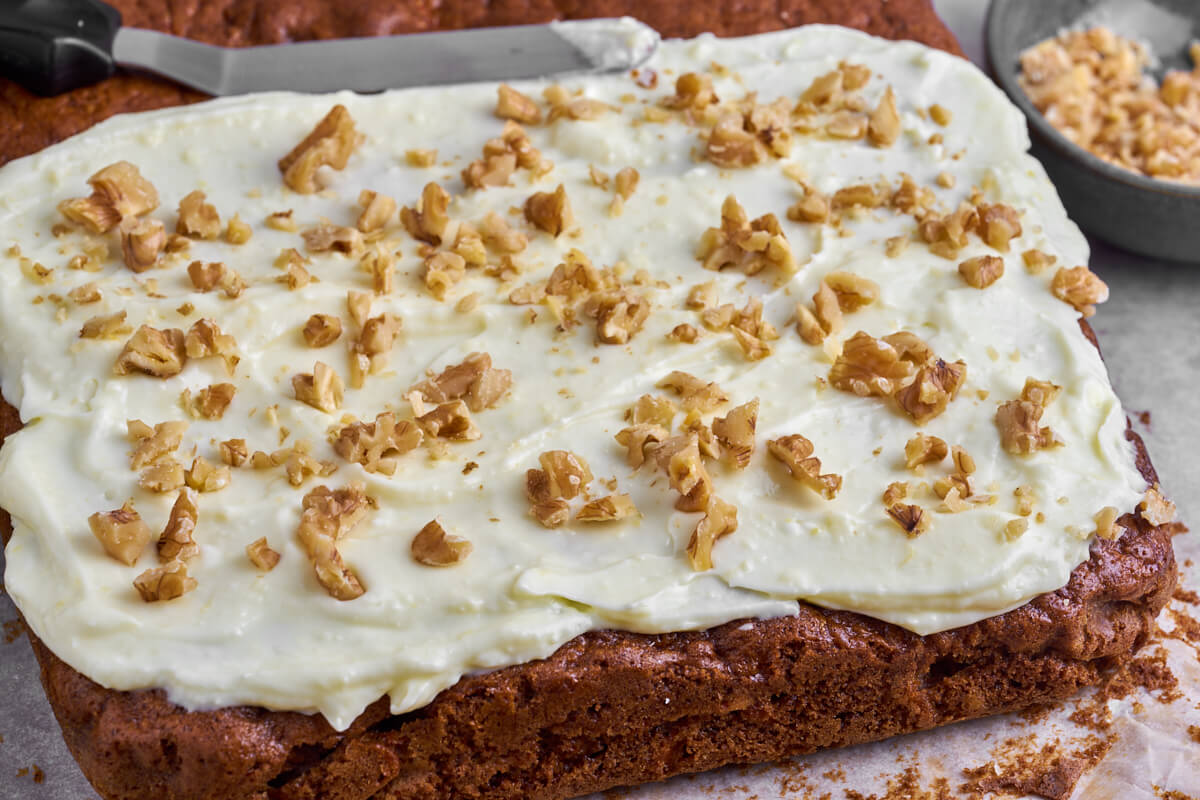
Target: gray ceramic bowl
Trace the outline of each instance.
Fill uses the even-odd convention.
[[[1157,52],[1167,62],[1177,62],[1186,42],[1200,35],[1200,3],[1195,0],[992,0],[988,11],[985,35],[988,62],[996,81],[1028,117],[1034,155],[1043,163],[1071,217],[1087,232],[1130,251],[1157,258],[1200,263],[1200,188],[1154,179],[1110,165],[1070,142],[1053,128],[1035,108],[1017,83],[1019,53],[1097,11],[1118,13],[1110,25],[1116,33],[1156,43],[1166,40],[1180,52]],[[1166,31],[1163,26],[1173,18],[1177,23]],[[1135,29],[1144,24],[1153,24],[1153,30]]]

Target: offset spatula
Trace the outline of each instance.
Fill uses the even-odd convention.
[[[152,72],[209,94],[225,95],[274,90],[324,92],[345,89],[366,92],[409,86],[530,78],[570,72],[630,70],[653,55],[659,37],[653,29],[631,19],[606,19],[457,31],[320,41],[239,48],[218,47],[154,31],[122,26],[120,12],[98,0],[0,0],[0,73],[39,94],[54,95],[104,79],[120,68]]]

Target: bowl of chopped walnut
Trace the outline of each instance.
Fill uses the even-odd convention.
[[[985,37],[988,62],[994,78],[1028,119],[1033,154],[1043,163],[1072,218],[1087,232],[1130,251],[1167,260],[1200,262],[1200,113],[1200,4],[1185,0],[992,0],[988,12]]]

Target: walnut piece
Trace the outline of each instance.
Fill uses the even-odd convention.
[[[471,162],[462,172],[463,183],[469,188],[484,189],[490,186],[507,186],[512,173],[519,167],[529,170],[536,177],[543,175],[552,168],[551,162],[542,158],[541,154],[532,144],[523,128],[514,121],[510,120],[505,124],[501,136],[487,141],[484,146],[481,159]]]
[[[629,495],[624,493],[604,496],[593,500],[582,506],[575,516],[576,520],[582,522],[601,522],[618,521],[636,515],[638,511]]]
[[[295,375],[292,379],[294,395],[296,399],[326,413],[332,413],[341,407],[344,396],[344,385],[342,380],[333,369],[323,362],[317,361],[312,373]]]
[[[308,252],[338,252],[350,255],[357,255],[363,251],[363,241],[362,234],[358,229],[346,226],[338,226],[326,223],[304,231],[302,235]]]
[[[1164,496],[1159,485],[1156,484],[1147,489],[1143,499],[1138,508],[1140,516],[1152,525],[1158,526],[1168,524],[1174,521],[1176,517],[1176,509],[1175,504]]]
[[[140,216],[158,207],[158,195],[153,185],[141,175],[137,167],[127,161],[118,161],[101,169],[87,179],[93,190],[91,197],[66,200],[59,205],[59,210],[68,220],[85,226],[94,233],[105,233],[118,225],[123,218]]]
[[[1002,204],[982,204],[978,206],[979,230],[979,235],[986,243],[994,249],[1001,252],[1008,252],[1010,240],[1022,234],[1022,227],[1019,220],[1019,213],[1010,206]]]
[[[340,319],[334,315],[320,313],[311,315],[302,330],[303,338],[308,346],[314,348],[321,348],[333,343],[342,335],[342,325]]]
[[[511,120],[526,124],[536,124],[542,121],[542,113],[533,99],[505,84],[501,84],[497,90],[498,99],[494,113],[498,118]]]
[[[219,214],[214,206],[206,202],[205,192],[195,190],[184,196],[179,203],[176,233],[198,239],[213,240],[220,236],[221,226]]]
[[[566,193],[564,185],[560,183],[553,192],[536,192],[528,198],[524,206],[525,218],[536,227],[556,237],[575,224],[575,220]]]
[[[479,231],[486,247],[503,254],[513,254],[523,251],[529,242],[525,234],[511,227],[505,218],[494,212],[488,212],[479,225]]]
[[[1096,524],[1095,535],[1101,539],[1111,541],[1120,537],[1124,531],[1124,527],[1116,522],[1120,513],[1115,506],[1106,506],[1093,516]]]
[[[661,465],[665,460],[665,470],[671,485],[680,495],[675,505],[676,510],[687,511],[703,511],[712,495],[713,482],[704,462],[699,446],[699,440],[696,434],[685,434],[674,438],[680,447],[669,440],[654,454]]]
[[[890,85],[885,91],[877,107],[870,115],[867,130],[867,138],[874,146],[887,148],[895,143],[899,136],[901,129],[901,121],[896,107],[894,94]]]
[[[752,221],[734,195],[730,195],[723,201],[720,228],[708,228],[702,236],[696,252],[697,258],[706,269],[718,271],[728,268],[733,268],[752,276],[773,265],[788,277],[798,271],[799,265],[774,214],[766,214]]]
[[[219,443],[219,451],[221,460],[224,464],[235,467],[239,467],[247,462],[249,455],[248,447],[244,439],[231,439]]]
[[[163,223],[157,220],[130,217],[120,222],[119,229],[124,264],[131,270],[139,274],[157,265],[159,257],[166,245],[167,237]]]
[[[278,167],[283,176],[284,183],[293,190],[302,194],[313,194],[319,189],[316,179],[318,169],[323,166],[329,166],[337,170],[343,170],[359,141],[354,121],[343,105],[337,103],[298,145],[278,162]]]
[[[454,441],[471,441],[479,439],[482,435],[472,418],[465,402],[460,399],[440,404],[434,409],[417,417],[416,421],[429,437],[446,439]]]
[[[365,234],[377,231],[384,227],[396,211],[397,205],[393,198],[370,190],[363,190],[358,196],[358,205],[363,209],[356,221],[355,226],[359,231]]]
[[[941,462],[947,455],[949,451],[946,442],[938,437],[918,433],[905,443],[905,466],[910,470],[922,465],[930,463],[936,464]]]
[[[1051,290],[1055,297],[1071,305],[1087,319],[1095,314],[1095,305],[1107,301],[1109,294],[1108,286],[1085,265],[1071,268],[1059,268],[1051,281]]]
[[[140,420],[128,420],[127,425],[128,437],[134,448],[130,454],[130,468],[136,470],[157,462],[177,450],[188,427],[188,423],[181,421],[170,421],[159,423],[152,428]]]
[[[567,501],[553,496],[550,487],[549,475],[542,469],[530,469],[526,471],[525,492],[530,505],[530,514],[544,527],[553,528],[562,526],[570,519],[570,508]]]
[[[317,580],[331,597],[343,602],[362,596],[365,589],[355,572],[345,565],[337,549],[337,541],[347,535],[366,515],[370,503],[362,484],[352,484],[335,492],[324,486],[318,486],[304,497],[297,535],[313,567]]]
[[[402,327],[402,318],[389,313],[384,313],[365,320],[359,335],[351,347],[351,385],[355,388],[362,388],[366,375],[377,373],[388,364],[391,349]]]
[[[798,434],[793,434],[768,441],[768,451],[788,468],[793,478],[819,494],[826,500],[832,500],[841,488],[842,476],[832,473],[820,474],[821,460],[812,456],[815,447],[808,439]]]
[[[128,501],[119,509],[107,512],[97,512],[88,517],[88,524],[93,534],[99,541],[108,555],[118,561],[128,566],[134,565],[152,537],[152,532],[133,507],[132,501]]]
[[[250,225],[242,220],[236,213],[228,222],[225,237],[228,243],[234,245],[241,245],[247,243],[252,237],[253,231]]]
[[[187,358],[184,345],[184,333],[177,329],[160,330],[142,324],[125,344],[118,356],[114,368],[115,375],[126,375],[136,372],[160,378],[166,378],[179,374],[182,370]]]
[[[757,398],[731,410],[726,416],[713,419],[711,428],[713,434],[722,447],[725,456],[735,468],[744,469],[749,463],[755,449],[755,435],[759,405]]]
[[[1057,258],[1040,250],[1034,249],[1030,249],[1022,252],[1022,260],[1028,272],[1032,274],[1040,274],[1057,262]]]
[[[593,476],[585,460],[575,454],[565,450],[555,450],[542,453],[539,457],[539,463],[547,478],[547,488],[551,497],[569,500],[579,495],[587,484],[592,481]]]
[[[706,382],[688,373],[680,371],[672,371],[656,385],[671,391],[680,397],[684,409],[705,412],[713,411],[721,405],[728,402],[729,398],[715,382]]]
[[[1028,520],[1022,517],[1018,517],[1010,520],[1005,523],[1002,530],[1005,540],[1010,542],[1018,540],[1028,529],[1029,525]]]
[[[188,359],[197,359],[209,357],[218,357],[222,359],[228,373],[232,374],[240,359],[236,352],[237,346],[233,336],[222,332],[217,324],[206,317],[192,324],[184,338],[184,351]]]
[[[736,531],[738,526],[737,507],[713,495],[705,508],[705,513],[690,537],[686,550],[690,566],[696,571],[705,571],[713,568],[712,551],[715,541]]]
[[[165,563],[175,560],[186,561],[197,556],[199,552],[199,548],[193,537],[198,521],[198,513],[195,494],[192,490],[184,488],[179,493],[170,513],[167,523],[157,542],[157,551],[160,562]]]
[[[178,490],[185,485],[185,477],[182,465],[173,459],[159,461],[150,465],[144,469],[139,477],[138,485],[142,488],[155,493],[163,494]]]
[[[418,447],[423,439],[423,432],[416,424],[408,420],[397,420],[392,412],[378,414],[373,423],[352,423],[341,428],[333,441],[333,450],[348,461],[360,464],[368,473],[394,474],[398,457]]]
[[[479,412],[496,406],[512,385],[512,375],[510,370],[493,368],[489,353],[472,353],[461,363],[447,367],[438,375],[412,386],[409,391],[418,391],[427,402],[442,403],[453,400],[465,399],[468,407],[472,412]]]
[[[465,560],[472,551],[473,546],[467,539],[447,533],[439,519],[434,519],[425,525],[412,540],[410,548],[413,559],[422,565],[438,567],[452,566]]]
[[[895,505],[901,500],[907,498],[908,488],[907,482],[891,482],[885,490],[882,496],[882,500],[885,508],[889,508]]]
[[[1004,273],[1004,260],[995,256],[985,255],[968,259],[958,264],[958,271],[968,285],[978,289],[985,289],[997,281]]]
[[[681,343],[691,344],[696,342],[700,337],[700,330],[689,324],[681,324],[674,327],[667,335],[668,339]]]
[[[230,467],[226,465],[216,466],[203,457],[196,457],[189,469],[185,471],[185,481],[188,486],[203,494],[218,491],[228,486],[232,479]]]
[[[916,538],[929,529],[929,517],[919,505],[911,504],[896,504],[887,508],[887,513],[892,520],[896,522],[909,538]]]
[[[589,296],[583,307],[584,314],[595,319],[597,324],[597,341],[606,344],[625,344],[642,328],[650,313],[650,303],[645,297],[627,289],[616,289],[595,292]]]
[[[361,267],[371,275],[373,289],[376,295],[390,294],[393,289],[395,262],[395,258],[393,254],[380,246],[376,247],[365,252],[360,260]]]
[[[645,461],[647,448],[665,441],[669,435],[669,430],[661,425],[643,422],[621,430],[615,437],[617,442],[627,449],[627,462],[632,469],[639,469]]]
[[[435,245],[441,244],[441,239],[450,220],[447,214],[450,196],[439,184],[430,181],[424,187],[415,208],[403,207],[400,211],[400,219],[406,230],[416,239]]]
[[[236,272],[228,268],[223,262],[202,262],[197,260],[190,263],[187,270],[190,279],[194,287],[198,290],[206,293],[215,289],[220,288],[228,299],[234,299],[240,296],[246,285],[244,279]]]
[[[904,379],[910,376],[914,370],[913,363],[903,357],[900,351],[885,337],[877,339],[860,330],[844,342],[842,351],[835,361],[829,373],[830,383],[836,388],[861,396],[877,395],[883,397],[890,396]]]
[[[676,80],[674,96],[663,98],[662,103],[665,107],[678,110],[702,110],[706,107],[719,101],[713,90],[711,76],[699,73],[690,72],[679,76]]]
[[[466,263],[463,257],[453,252],[442,251],[433,254],[425,259],[423,279],[431,294],[440,301],[445,299],[450,289],[465,277],[466,271]]]
[[[941,358],[920,367],[912,381],[898,390],[894,396],[899,407],[911,416],[916,424],[923,424],[944,412],[948,405],[956,396],[966,378],[966,363],[960,360],[949,364]]]
[[[198,392],[195,398],[193,406],[196,412],[205,419],[216,420],[223,418],[236,393],[236,387],[229,383],[220,383],[205,387]]]
[[[822,285],[828,287],[835,295],[838,307],[841,312],[852,313],[875,302],[879,296],[880,290],[878,284],[868,279],[847,271],[832,271],[822,279]]]
[[[79,334],[80,338],[99,339],[113,339],[129,334],[132,330],[126,323],[127,312],[123,310],[107,315],[98,315],[87,319],[81,327]]]
[[[1028,378],[1019,399],[1005,402],[998,407],[995,420],[1000,432],[1002,447],[1012,455],[1028,455],[1040,449],[1046,449],[1062,445],[1062,441],[1047,427],[1038,427],[1039,423],[1047,406],[1057,395],[1059,388],[1053,384]]]
[[[171,561],[165,565],[147,570],[134,579],[133,584],[144,602],[163,602],[175,599],[192,590],[197,586],[196,580],[188,575],[186,565],[180,561]]]
[[[281,555],[269,546],[266,537],[261,537],[246,547],[246,554],[253,565],[258,569],[265,572],[272,570],[281,559]]]

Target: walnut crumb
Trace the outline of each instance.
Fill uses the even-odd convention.
[[[169,515],[168,521],[157,542],[157,551],[160,562],[165,563],[176,560],[186,561],[199,555],[199,548],[193,537],[198,521],[198,511],[194,492],[186,488],[180,491]]]
[[[316,227],[303,231],[302,236],[309,252],[338,252],[354,256],[360,254],[363,250],[364,244],[362,234],[358,229],[345,226],[341,226],[325,223]]]
[[[280,553],[271,548],[266,537],[261,537],[245,547],[247,557],[256,568],[264,572],[270,571],[277,565],[281,558]]]
[[[650,303],[645,297],[627,289],[614,289],[593,292],[584,303],[583,312],[586,316],[594,318],[597,324],[597,341],[606,344],[625,344],[642,328],[650,312]]]
[[[127,335],[132,332],[132,328],[126,324],[127,311],[122,310],[111,314],[94,316],[85,321],[80,330],[79,338],[98,339],[113,339]]]
[[[341,601],[353,600],[366,591],[355,571],[345,565],[337,549],[337,542],[348,534],[365,516],[371,503],[362,484],[353,483],[343,489],[331,490],[326,486],[318,486],[304,496],[297,535],[313,567],[317,580],[330,596]]]
[[[966,364],[961,360],[951,363],[939,358],[920,367],[912,381],[898,390],[894,395],[897,405],[910,416],[916,424],[923,424],[944,412],[948,405],[957,395],[966,378]]]
[[[378,414],[373,423],[355,422],[339,429],[333,441],[333,450],[347,461],[362,465],[366,472],[391,475],[395,472],[398,457],[413,450],[420,445],[424,437],[422,430],[414,422],[407,420],[398,420],[392,412]]]
[[[1028,530],[1029,524],[1028,520],[1022,517],[1009,520],[1003,527],[1003,535],[1006,541],[1012,542],[1017,540]]]
[[[179,203],[176,233],[181,235],[204,240],[215,240],[220,234],[221,228],[220,217],[215,207],[206,201],[205,192],[195,190],[184,196]]]
[[[629,495],[624,493],[604,496],[590,501],[581,507],[575,517],[578,522],[599,522],[618,521],[636,515],[638,511]]]
[[[997,281],[1004,273],[1004,260],[995,256],[985,255],[968,259],[958,264],[958,271],[968,285],[978,289],[985,289]]]
[[[1139,515],[1152,525],[1156,526],[1169,524],[1176,519],[1176,509],[1175,504],[1164,496],[1159,485],[1155,484],[1147,490],[1142,501],[1138,507]]]
[[[253,230],[249,224],[245,222],[236,214],[228,221],[226,231],[225,238],[228,243],[234,245],[241,245],[249,242],[253,234]]]
[[[425,525],[412,540],[410,548],[413,559],[422,565],[438,567],[452,566],[465,560],[474,548],[467,539],[447,533],[439,519],[434,519]]]
[[[929,463],[936,464],[941,462],[947,455],[949,451],[946,442],[938,437],[918,433],[905,444],[905,466],[909,469],[914,469],[921,465]]]
[[[119,509],[107,512],[96,512],[88,518],[89,527],[108,555],[123,564],[131,567],[135,564],[152,537],[152,532],[133,507],[132,501],[128,501]]]
[[[757,398],[731,410],[727,415],[713,419],[711,429],[716,440],[720,445],[727,460],[737,469],[743,469],[748,466],[755,449],[755,435],[759,405]]]
[[[814,447],[808,439],[798,434],[794,434],[768,441],[768,451],[788,468],[793,478],[807,486],[827,500],[832,500],[841,488],[842,476],[832,473],[820,474],[821,464],[820,459],[813,457]]]
[[[647,422],[642,422],[621,430],[614,438],[627,450],[627,462],[632,469],[639,469],[646,460],[647,449],[666,440],[669,436],[669,430],[661,425]]]
[[[712,551],[717,540],[736,531],[738,525],[737,508],[718,497],[714,496],[709,499],[704,515],[693,531],[686,548],[689,564],[696,571],[705,571],[713,568]]]
[[[158,195],[153,185],[143,177],[136,166],[126,161],[119,161],[105,167],[89,177],[88,182],[94,191],[90,197],[69,199],[59,204],[59,211],[71,222],[83,225],[96,234],[105,233],[118,225],[124,218],[140,216],[158,207]]]
[[[1061,446],[1062,442],[1049,427],[1038,426],[1046,408],[1055,397],[1060,388],[1053,384],[1028,378],[1019,399],[1005,402],[998,407],[995,419],[1001,435],[1001,442],[1006,452],[1015,455],[1028,455],[1038,450]]]
[[[462,256],[452,252],[441,251],[431,255],[425,259],[423,280],[432,295],[440,301],[445,300],[449,291],[466,276],[466,263]]]
[[[1028,272],[1035,275],[1040,274],[1057,262],[1057,258],[1042,251],[1037,249],[1028,249],[1022,253],[1022,260]]]
[[[355,226],[362,233],[367,234],[377,231],[384,227],[396,211],[397,205],[393,198],[370,190],[363,190],[358,196],[358,205],[362,210],[356,221]]]
[[[1051,290],[1055,297],[1071,305],[1087,319],[1095,314],[1095,305],[1107,301],[1109,293],[1107,285],[1084,265],[1071,268],[1059,268],[1051,281]]]
[[[343,105],[337,103],[298,145],[277,163],[286,186],[301,194],[313,194],[320,189],[315,178],[320,167],[329,166],[337,170],[344,169],[352,153],[360,141],[353,119]]]
[[[547,487],[551,497],[569,500],[579,495],[585,486],[592,481],[593,476],[585,460],[570,451],[561,450],[543,452],[539,457],[539,463],[547,478]]]
[[[126,375],[137,372],[164,379],[179,374],[182,370],[187,358],[184,345],[184,333],[177,329],[159,330],[146,325],[141,325],[125,344],[115,361],[114,372],[118,375]]]
[[[885,508],[891,508],[907,497],[908,489],[908,484],[905,482],[891,482],[885,490],[882,496],[882,500]]]
[[[302,329],[303,338],[308,346],[314,348],[321,348],[333,343],[342,335],[342,324],[338,317],[328,314],[319,313],[311,315]]]
[[[286,232],[295,232],[299,229],[294,217],[292,208],[286,211],[274,212],[267,216],[265,223],[270,229]]]
[[[658,383],[658,387],[667,389],[679,396],[685,410],[696,410],[702,412],[712,411],[727,402],[729,398],[715,382],[706,382],[688,373],[674,370]]]
[[[1093,516],[1096,524],[1095,533],[1098,538],[1111,541],[1120,537],[1124,531],[1124,527],[1117,522],[1120,513],[1115,506],[1106,506]]]
[[[512,386],[512,371],[493,368],[490,355],[486,353],[472,353],[461,363],[447,367],[439,374],[411,387],[409,391],[418,391],[426,402],[441,403],[453,400],[465,400],[469,409],[475,413],[495,407]]]
[[[343,381],[332,368],[318,360],[312,373],[294,375],[292,379],[294,394],[296,399],[326,413],[332,413],[341,407],[343,401],[344,389]]]
[[[197,359],[209,357],[219,357],[224,362],[227,372],[232,375],[236,366],[240,361],[237,351],[236,341],[232,335],[224,334],[216,323],[209,319],[202,319],[192,324],[184,338],[184,353],[188,359]]]
[[[566,193],[564,185],[560,183],[553,192],[536,192],[527,199],[524,208],[525,218],[536,227],[556,237],[575,224],[574,217]]]
[[[478,440],[482,435],[471,416],[467,406],[461,399],[442,403],[432,410],[417,417],[416,421],[430,437],[459,441],[469,441]]]
[[[929,529],[929,517],[919,505],[909,504],[896,504],[886,509],[887,513],[891,519],[897,523],[909,538],[916,538]]]
[[[407,165],[413,167],[422,168],[431,167],[436,163],[438,150],[434,149],[410,149],[405,152],[405,160]]]
[[[155,266],[166,245],[167,237],[163,223],[157,220],[130,217],[121,221],[119,228],[123,259],[127,267],[134,272],[141,273]]]
[[[690,324],[681,324],[676,326],[667,334],[667,338],[675,342],[692,344],[696,342],[700,337],[700,331]]]
[[[867,132],[867,138],[875,146],[885,148],[894,144],[899,137],[901,129],[901,121],[896,107],[894,94],[890,85],[885,91],[878,105],[869,118]]]
[[[751,276],[773,265],[788,277],[798,271],[799,265],[775,214],[765,214],[752,221],[734,195],[728,195],[722,203],[720,228],[709,228],[703,233],[695,254],[705,269],[717,271],[732,267]]]
[[[525,124],[539,124],[542,120],[542,113],[533,99],[505,84],[501,84],[497,90],[497,103],[494,113],[498,118],[510,120]]]
[[[151,464],[144,469],[139,477],[138,485],[145,490],[156,493],[163,494],[178,490],[185,485],[185,477],[182,465],[173,459],[164,459]]]
[[[216,466],[203,457],[196,457],[189,469],[185,470],[185,481],[188,486],[203,494],[222,490],[228,486],[232,478],[230,467],[226,465]]]
[[[186,565],[180,561],[171,561],[165,565],[147,570],[134,579],[133,584],[144,602],[163,602],[176,599],[198,586],[196,580],[188,575]]]
[[[220,443],[218,448],[221,461],[228,466],[239,467],[245,464],[249,458],[249,453],[247,445],[244,439],[229,439]]]
[[[187,270],[190,279],[194,287],[198,290],[205,293],[219,288],[228,299],[235,299],[240,296],[247,286],[244,279],[236,272],[220,262],[202,262],[197,260],[190,263]]]

